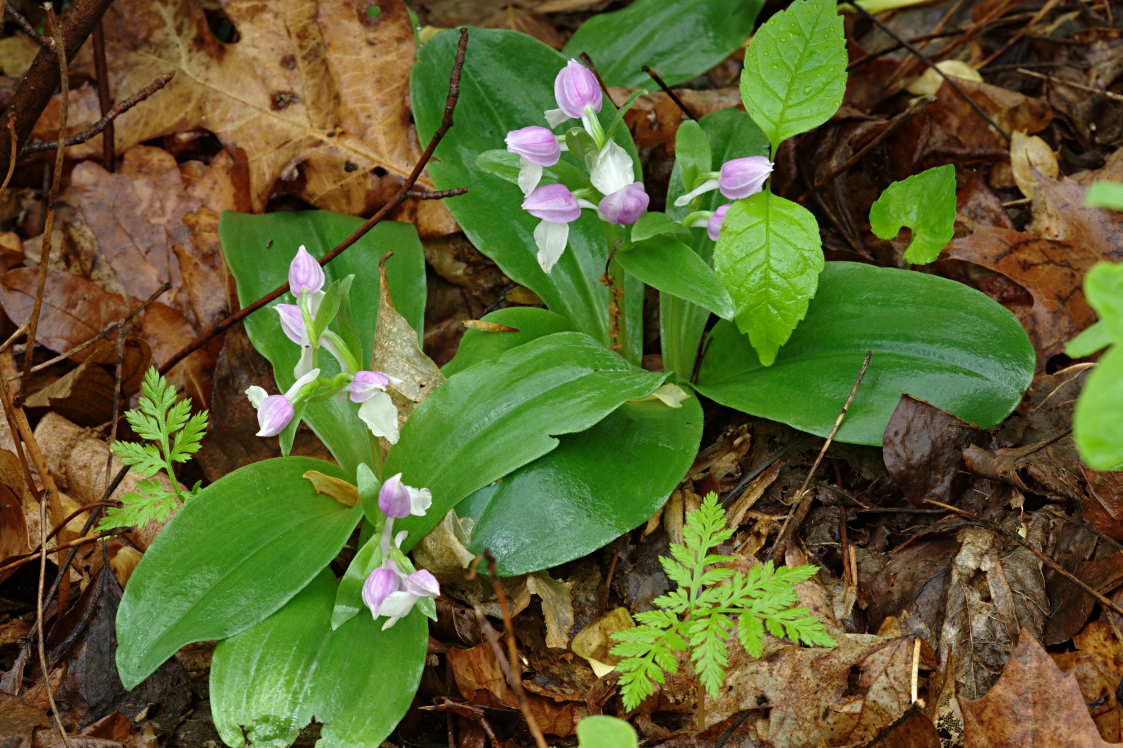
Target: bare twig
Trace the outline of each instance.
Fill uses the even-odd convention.
[[[1005,539],[1026,548],[1048,567],[1075,584],[1105,607],[1123,617],[1123,609],[1083,580],[1066,570],[1057,562],[1031,545],[1015,533],[1009,532],[993,521],[977,516],[965,510],[931,499],[924,499],[924,501],[946,511],[951,512],[967,519],[970,524],[985,528]]]
[[[55,214],[55,204],[60,190],[65,148],[64,144],[68,113],[69,74],[65,43],[59,23],[52,6],[47,5],[48,21],[53,32],[52,45],[55,49],[61,83],[60,96],[58,145],[51,185],[47,197],[47,208],[36,289],[33,306],[28,322],[27,345],[23,363],[23,380],[20,384],[18,399],[22,397],[31,369],[36,340],[37,328],[41,311],[52,246],[52,237]]]
[[[14,113],[9,112],[6,121],[6,129],[9,135],[11,144],[10,148],[9,161],[8,167],[4,178],[0,186],[0,193],[3,193],[7,188],[14,173],[17,153],[17,140],[15,134],[15,118]]]
[[[4,4],[4,12],[13,19],[22,30],[37,44],[41,47],[47,49],[51,48],[50,42],[41,35],[38,32],[26,18],[14,6],[10,0],[7,0]]]
[[[673,103],[688,117],[696,122],[698,118],[678,96],[665,82],[657,72],[648,65],[643,65],[642,68],[647,75],[659,86],[661,90],[669,96]]]
[[[406,197],[410,199],[426,200],[441,199],[453,197],[465,194],[469,191],[467,187],[460,187],[446,190],[432,191],[416,191],[412,190],[408,191]]]
[[[1027,33],[1049,13],[1059,2],[1059,0],[1047,0],[1042,6],[1034,15],[1027,24],[1024,25],[1013,34],[996,50],[979,63],[978,68],[983,69],[992,62],[1004,53]]]
[[[406,199],[442,139],[454,122],[453,116],[456,103],[459,97],[460,76],[463,68],[469,36],[467,28],[461,28],[459,44],[450,77],[449,89],[441,122],[415,166],[395,196],[366,221],[353,233],[318,261],[322,267],[350,247],[395,209]],[[252,313],[273,301],[289,290],[287,282],[215,324],[193,341],[172,355],[158,370],[163,375],[192,353],[206,345],[212,339],[236,324]]]
[[[1123,102],[1123,95],[1102,89],[1062,79],[1052,76],[1039,73],[1029,70],[1024,67],[1018,67],[1017,70],[1021,74],[1044,80],[1050,83],[1066,86],[1079,90],[1091,93],[1102,95],[1111,100],[1119,102]]]
[[[76,145],[87,141],[106,129],[108,138],[108,129],[114,120],[167,85],[175,75],[174,71],[163,74],[132,96],[113,106],[97,121],[82,131],[65,138],[64,142],[66,146]],[[58,142],[34,142],[28,144],[20,151],[20,155],[52,150],[58,147]]]
[[[79,547],[98,540],[123,534],[128,532],[128,528],[116,528],[94,535],[84,534],[76,539],[59,544],[46,550],[47,555],[59,553],[60,551],[70,549],[74,552]],[[3,559],[3,565],[0,565],[0,574],[6,573],[38,559],[41,547],[30,553]],[[48,597],[44,598],[44,609],[48,608],[51,602],[48,591]]]
[[[867,351],[851,389],[828,436],[800,488],[796,494],[797,506],[786,518],[778,537],[768,557],[773,560],[781,559],[788,545],[809,511],[813,496],[809,490],[810,483],[840,427],[856,394],[869,365],[873,351]]]
[[[1009,134],[995,122],[993,118],[982,109],[956,82],[953,77],[948,75],[935,65],[930,58],[908,41],[900,37],[897,33],[859,5],[855,0],[843,0],[849,5],[900,44],[913,55],[938,74],[956,94],[964,100],[972,110],[988,123],[991,128],[1000,135],[1008,145],[1011,139]]]
[[[38,653],[44,686],[56,728],[67,748],[72,745],[64,726],[51,688],[49,668],[46,653],[44,626],[43,620],[44,616],[43,596],[46,567],[46,517],[47,495],[40,503],[40,530],[41,542],[39,558],[40,563],[36,599],[36,626],[38,637]],[[49,14],[53,15],[53,11],[49,10]]]
[[[59,84],[59,66],[52,50],[42,48],[21,80],[13,97],[10,109],[15,114],[15,126],[12,132],[0,131],[0,174],[7,171],[11,141],[25,142]],[[61,31],[67,59],[71,58],[90,34],[98,20],[113,0],[75,0],[67,6]],[[62,98],[66,98],[65,89]]]
[[[548,745],[531,709],[521,681],[518,651],[514,633],[514,628],[506,595],[499,579],[495,560],[490,551],[485,551],[489,576],[502,613],[507,639],[507,650],[506,657],[501,650],[495,632],[477,606],[476,615],[510,686],[516,696],[521,711],[538,748],[547,748]]]
[[[93,45],[95,65],[96,84],[99,103],[99,109],[103,120],[112,109],[113,104],[109,81],[105,44],[104,19],[99,19],[93,33]],[[115,172],[115,129],[111,119],[105,125],[102,143],[103,148],[102,163],[103,168],[110,172]]]

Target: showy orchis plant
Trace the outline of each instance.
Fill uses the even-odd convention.
[[[126,412],[125,417],[136,434],[153,443],[148,444],[120,441],[112,442],[110,449],[143,480],[138,482],[136,490],[121,496],[122,506],[110,508],[96,526],[99,531],[119,527],[142,527],[152,521],[164,521],[199,490],[198,482],[191,490],[181,490],[175,475],[174,464],[186,462],[200,448],[208,417],[207,411],[191,414],[191,398],[177,401],[176,390],[152,367],[146,372],[141,387],[141,395],[137,408]],[[170,491],[151,477],[164,471],[171,486]]]
[[[319,264],[302,244],[291,262],[289,270],[290,291],[298,298],[298,304],[277,304],[274,308],[280,318],[280,326],[286,337],[301,348],[301,354],[293,373],[297,380],[282,394],[269,395],[261,386],[250,386],[245,393],[256,410],[260,429],[257,435],[263,437],[277,436],[289,428],[296,429],[301,404],[312,399],[326,399],[347,392],[351,401],[359,405],[357,414],[373,436],[385,438],[390,444],[396,443],[399,435],[397,410],[387,390],[389,386],[400,384],[400,380],[382,372],[360,369],[357,346],[329,328],[342,306],[350,304],[349,291],[353,277],[349,276],[333,284],[324,292],[325,276]],[[336,360],[341,372],[334,377],[323,379],[316,360],[321,350],[326,351]]]
[[[612,653],[623,658],[617,666],[625,709],[634,709],[664,681],[666,672],[678,672],[677,652],[688,650],[696,674],[710,697],[718,697],[728,661],[728,641],[734,628],[741,644],[752,657],[762,656],[765,628],[775,637],[783,637],[810,646],[836,646],[835,640],[824,630],[822,621],[803,607],[796,606],[795,584],[811,578],[818,570],[818,566],[774,567],[771,561],[752,567],[746,574],[720,565],[734,560],[733,556],[714,554],[709,551],[729,539],[734,531],[726,526],[726,516],[714,492],[707,494],[698,510],[690,513],[683,531],[685,544],[671,544],[669,557],[659,558],[665,572],[677,588],[653,601],[656,609],[636,614],[639,626],[612,634],[619,643],[612,648]]]

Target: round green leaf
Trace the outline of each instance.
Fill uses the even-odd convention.
[[[225,257],[237,284],[239,302],[247,305],[287,281],[288,265],[302,243],[315,258],[323,256],[362,224],[362,219],[324,211],[303,211],[254,215],[225,212],[220,220],[220,234]],[[387,264],[387,276],[395,307],[421,335],[426,295],[424,254],[413,225],[383,221],[323,269],[329,282],[354,274],[350,296],[352,320],[363,349],[359,354],[362,365],[370,363],[379,302],[378,262],[387,251],[395,252]],[[359,462],[370,460],[366,428],[358,418],[354,404],[331,398],[308,404],[304,418],[340,463],[352,471]],[[286,293],[271,305],[250,315],[244,323],[253,346],[272,363],[277,384],[282,392],[294,382],[293,371],[301,351],[282,332],[277,314],[271,308],[278,303],[296,303],[291,293]],[[338,371],[333,358],[324,352],[318,361],[325,377]]]
[[[1096,366],[1089,374],[1075,408],[1073,418],[1074,437],[1082,460],[1093,469],[1110,471],[1123,469],[1123,344],[1117,342],[1100,359]]]
[[[595,715],[582,719],[577,726],[577,730],[579,741],[579,748],[634,748],[639,745],[636,733],[629,723],[621,719],[605,715]]]
[[[511,349],[494,360],[478,363],[453,376],[414,410],[387,458],[383,475],[402,473],[405,484],[431,489],[434,504],[424,517],[410,517],[395,523],[395,529],[407,529],[411,532],[404,549],[412,545],[465,496],[556,448],[559,442],[555,436],[587,430],[626,401],[650,395],[668,376],[664,373],[649,372],[636,367],[583,333],[558,332]]]
[[[187,503],[147,550],[128,583],[117,614],[117,666],[125,688],[133,688],[183,645],[196,641],[222,639],[237,634],[273,613],[305,586],[335,556],[359,520],[360,511],[315,492],[303,475],[308,469],[343,478],[339,467],[321,460],[291,457],[261,461],[236,470],[209,486]]]
[[[903,392],[920,398],[977,425],[988,428],[1002,421],[1016,405],[1032,378],[1036,358],[1025,331],[1008,310],[976,290],[947,279],[911,271],[832,261],[820,276],[819,289],[803,320],[770,367],[761,366],[744,336],[725,321],[714,327],[697,385],[700,392],[718,402],[750,414],[783,422],[812,434],[828,434],[852,386],[866,351],[873,351],[871,364],[836,438],[844,442],[879,445],[889,418]]]
[[[638,0],[622,10],[595,15],[578,28],[563,50],[565,55],[576,58],[584,51],[590,55],[606,85],[628,87],[650,84],[651,80],[641,68],[645,64],[656,70],[668,85],[677,85],[705,73],[743,44],[752,30],[753,23],[762,5],[762,0]]]
[[[676,409],[654,399],[626,403],[587,431],[563,437],[558,448],[467,498],[456,511],[475,520],[468,547],[478,554],[489,548],[495,556],[500,574],[511,575],[548,568],[586,555],[646,521],[664,502],[692,464],[701,438],[703,418],[697,398],[691,395]]]
[[[904,254],[904,261],[914,264],[926,264],[935,260],[953,236],[956,213],[956,190],[955,169],[952,163],[926,170],[890,184],[870,208],[869,218],[872,231],[882,239],[893,239],[905,225],[911,229],[911,240]]]

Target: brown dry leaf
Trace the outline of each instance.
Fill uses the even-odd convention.
[[[536,572],[527,576],[527,587],[528,591],[539,596],[546,630],[545,635],[546,647],[563,649],[568,646],[570,632],[574,624],[574,615],[572,595],[573,582],[552,579],[547,572]]]
[[[1040,136],[1030,136],[1018,129],[1011,134],[1010,153],[1012,175],[1015,183],[1024,196],[1032,199],[1038,187],[1038,177],[1034,172],[1050,179],[1056,179],[1060,170],[1056,154]]]
[[[930,96],[935,94],[944,83],[944,79],[937,70],[948,76],[967,81],[982,82],[982,77],[975,68],[960,60],[950,59],[938,62],[934,67],[929,67],[919,76],[908,83],[905,90],[914,95]]]
[[[386,276],[385,263],[380,266],[380,294],[372,363],[373,368],[401,380],[391,386],[391,395],[398,410],[399,425],[403,423],[413,408],[438,387],[444,380],[444,376],[434,362],[420,350],[417,333],[409,323],[395,308]]]
[[[955,416],[937,407],[907,395],[902,396],[886,427],[884,439],[883,458],[887,469],[902,492],[915,506],[920,506],[926,498],[947,502],[951,498],[952,484],[958,472],[962,450],[973,438],[978,430]]]
[[[34,502],[27,490],[18,458],[9,450],[0,450],[0,560],[27,553],[32,550],[25,518],[25,508]],[[12,571],[5,573],[0,572],[0,581],[11,575]]]
[[[1086,245],[1062,242],[1002,228],[976,225],[968,227],[971,233],[953,239],[945,251],[945,258],[967,261],[1005,276],[1026,290],[1034,301],[1028,309],[1019,304],[1012,309],[1030,334],[1041,366],[1052,356],[1062,351],[1065,343],[1094,321],[1095,316],[1085,300],[1081,289],[1084,275],[1091,266],[1103,257]],[[1043,187],[1041,195],[1048,191]]]
[[[1058,181],[1042,178],[1034,199],[1033,212],[1034,218],[1029,230],[1047,239],[1062,241],[1079,248],[1081,255],[1087,254],[1093,261],[1107,260],[1116,261],[1123,260],[1123,212],[1087,206],[1084,201],[1086,186],[1069,177],[1063,177]]]
[[[378,0],[379,14],[368,14],[369,0],[277,0],[264,6],[255,0],[221,0],[221,10],[237,29],[238,41],[228,44],[218,41],[209,29],[202,5],[192,0],[169,0],[156,4],[143,0],[122,0],[111,5],[104,18],[111,91],[132,93],[168,71],[177,73],[167,87],[117,120],[117,147],[122,150],[152,138],[198,128],[211,130],[238,159],[249,165],[250,196],[254,211],[261,211],[279,179],[284,178],[298,194],[319,207],[355,214],[368,207],[368,196],[379,189],[380,178],[370,175],[378,167],[399,178],[408,174],[419,154],[408,109],[408,77],[415,50],[414,34],[404,1]],[[70,121],[78,131],[97,118],[96,96],[89,85],[71,95]],[[89,157],[100,150],[100,137],[73,149],[75,157]],[[35,132],[36,139],[52,139],[52,107]]]
[[[245,170],[223,151],[208,165],[190,161],[181,168],[170,154],[158,148],[139,146],[126,151],[115,174],[88,160],[75,167],[64,200],[76,208],[76,229],[88,231],[94,238],[92,256],[80,258],[83,266],[90,269],[89,278],[111,292],[136,299],[146,299],[166,282],[172,287],[160,297],[160,301],[179,310],[198,332],[227,315],[227,273],[218,236],[218,218],[224,210],[249,210]]]
[[[1019,632],[1017,642],[998,680],[986,694],[976,699],[960,698],[959,702],[963,712],[965,745],[969,748],[990,748],[997,745],[1046,746],[1053,748],[1095,748],[1120,744],[1103,741],[1090,714],[1073,675],[1064,675],[1030,632],[1023,628]]]
[[[1063,671],[1074,676],[1102,737],[1111,742],[1123,742],[1123,713],[1116,688],[1123,679],[1123,648],[1113,632],[1110,624],[1105,621],[1092,621],[1084,630],[1073,637],[1073,643],[1078,651],[1052,655],[1054,662]]]
[[[981,695],[993,684],[1014,645],[1016,632],[1023,627],[1039,637],[1042,633],[1049,604],[1045,592],[1040,560],[1022,546],[1007,548],[995,533],[980,527],[968,527],[959,531],[960,550],[952,562],[951,577],[946,600],[944,620],[938,644],[940,668],[953,667],[958,693],[969,697]],[[1029,543],[1040,549],[1044,541],[1048,524],[1040,515],[1033,515],[1025,525],[1017,528]]]
[[[458,690],[463,697],[475,703],[493,706],[502,706],[517,710],[520,702],[507,684],[502,670],[489,643],[485,642],[467,650],[451,648],[447,652],[447,658]],[[544,733],[561,737],[567,737],[575,733],[576,723],[588,713],[586,707],[570,702],[558,703],[533,693],[527,693],[527,705]]]

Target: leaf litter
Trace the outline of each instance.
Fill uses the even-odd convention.
[[[1032,336],[1039,374],[1018,410],[1002,426],[983,432],[919,401],[904,397],[886,432],[885,450],[833,446],[811,489],[816,499],[788,562],[818,564],[824,571],[799,587],[800,602],[826,619],[840,647],[806,650],[770,637],[759,661],[736,649],[719,698],[701,698],[690,680],[675,675],[633,714],[622,713],[601,630],[622,612],[643,610],[669,587],[656,559],[680,538],[683,514],[711,489],[729,496],[738,530],[723,551],[748,557],[768,551],[818,448],[793,431],[716,408],[701,457],[657,521],[551,573],[508,581],[530,707],[549,734],[570,743],[580,717],[600,712],[627,716],[652,745],[1113,745],[1123,743],[1123,715],[1116,686],[1123,674],[1122,620],[1066,573],[1123,602],[1123,478],[1080,466],[1069,433],[1072,407],[1088,367],[1063,357],[1063,344],[1094,320],[1079,283],[1097,260],[1121,260],[1123,217],[1082,203],[1091,181],[1123,179],[1123,121],[1111,99],[1073,86],[1114,91],[1123,72],[1123,50],[1113,29],[1050,9],[1030,44],[1015,45],[994,69],[978,64],[1016,34],[1009,3],[942,3],[893,13],[889,23],[906,38],[930,34],[935,17],[960,33],[921,43],[928,54],[982,73],[983,81],[958,79],[959,87],[1014,140],[1010,144],[944,83],[914,99],[903,89],[924,72],[899,51],[881,54],[853,67],[845,106],[832,120],[777,154],[776,190],[805,202],[824,218],[824,245],[831,257],[899,264],[908,236],[883,242],[868,231],[868,208],[889,181],[950,161],[960,174],[956,236],[935,271],[972,285],[1010,307]],[[80,406],[113,391],[114,345],[71,350],[119,321],[167,283],[172,287],[144,308],[127,337],[132,372],[162,361],[229,312],[234,301],[216,236],[221,211],[315,206],[364,215],[383,203],[420,154],[408,102],[408,72],[417,44],[405,3],[381,1],[376,21],[347,0],[261,3],[117,0],[105,20],[110,89],[126,96],[169,70],[177,74],[164,92],[116,121],[117,170],[97,164],[102,138],[69,148],[38,342],[64,359],[39,371],[29,402],[49,471],[73,510],[97,501],[105,482],[104,411]],[[66,576],[72,592],[50,611],[51,683],[76,726],[74,745],[200,745],[209,738],[207,719],[183,719],[189,710],[205,710],[206,648],[185,651],[130,703],[112,682],[112,622],[121,584],[155,530],[108,542],[105,555],[86,552]],[[499,616],[487,583],[470,583],[457,528],[444,525],[430,551],[465,582],[441,606],[420,699],[445,713],[465,746],[494,730],[512,745],[526,744],[518,706],[471,607]],[[424,347],[391,314],[380,314],[378,355],[400,367],[416,402],[440,379],[432,360],[446,361],[463,325],[503,297],[526,298],[461,236],[438,201],[415,201],[397,215],[418,224],[433,275]],[[4,566],[34,549],[41,531],[36,504],[14,453],[0,454],[0,737],[53,745],[41,674],[28,648],[35,576],[29,565]],[[217,416],[196,468],[207,482],[267,455],[241,391],[269,380],[268,368],[237,329],[181,367],[177,382]],[[37,163],[29,161],[0,202],[3,255],[0,298],[9,332],[29,317],[43,241]],[[474,23],[524,30],[557,47],[597,2],[419,3],[423,23]],[[685,118],[665,93],[642,95],[627,116],[650,180],[668,178],[676,129]],[[737,54],[679,92],[695,116],[736,103]],[[67,132],[75,133],[100,116],[88,51],[77,57]],[[34,49],[17,33],[0,38],[5,76],[17,76]],[[887,46],[884,34],[853,27],[851,62]],[[415,711],[399,731],[406,742],[443,735]],[[36,125],[35,140],[58,136],[58,97]],[[311,433],[301,432],[296,453],[323,454]],[[210,27],[217,16],[236,31],[221,40]],[[132,396],[140,379],[126,374],[122,394]],[[1018,66],[1045,70],[1046,79],[1017,73]],[[59,537],[79,537],[72,522]]]

